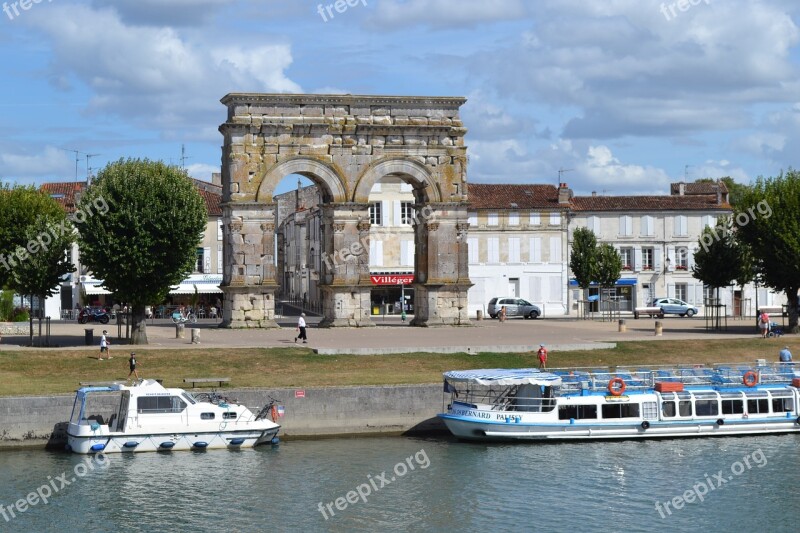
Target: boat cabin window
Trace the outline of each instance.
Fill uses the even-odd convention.
[[[692,402],[689,400],[682,400],[678,402],[679,406],[678,413],[679,411],[679,416],[683,417],[687,417],[692,416]]]
[[[185,391],[182,395],[183,398],[190,404],[194,405],[196,402],[196,400],[189,395]]]
[[[580,419],[597,419],[597,405],[563,405],[559,407],[559,420]]]
[[[662,401],[662,414],[665,418],[676,417],[676,402],[672,401]]]
[[[719,413],[719,404],[717,400],[704,400],[698,399],[695,403],[695,410],[696,416],[717,416]]]
[[[790,412],[794,410],[794,405],[793,398],[789,396],[783,396],[777,397],[773,396],[772,401],[772,409],[774,413]]]
[[[743,400],[739,399],[722,399],[722,414],[740,414],[744,413],[744,404]]]
[[[746,393],[747,397],[747,410],[749,414],[769,413],[769,401],[764,392],[760,393]],[[753,396],[764,396],[754,398]]]
[[[610,404],[602,405],[602,416],[604,419],[611,418],[624,418],[631,417],[638,418],[640,415],[639,404],[633,403],[624,404],[620,403],[619,404],[614,403]]]
[[[211,412],[205,412],[201,413],[200,418],[203,420],[213,420],[215,417],[215,413]]]
[[[236,419],[238,415],[237,414],[236,412],[226,412],[224,413],[223,414],[223,419],[229,420],[234,419]]]
[[[180,413],[185,409],[187,404],[179,397],[175,396],[146,396],[137,398],[137,409],[139,413]]]

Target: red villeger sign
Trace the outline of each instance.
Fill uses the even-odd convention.
[[[403,275],[371,275],[370,277],[373,285],[396,285],[401,284],[408,285],[414,282],[414,274],[405,274]]]

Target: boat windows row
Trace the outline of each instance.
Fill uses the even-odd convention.
[[[789,394],[780,396],[773,394],[769,396],[765,391],[752,398],[750,393],[744,398],[716,398],[690,397],[661,400],[661,414],[663,418],[686,417],[712,417],[721,415],[785,413],[794,411],[794,398]],[[559,420],[598,419],[598,406],[602,419],[636,418],[657,419],[657,402],[644,402],[642,403],[615,403],[600,405],[560,405],[558,409]]]

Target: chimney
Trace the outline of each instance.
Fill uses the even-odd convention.
[[[720,186],[718,182],[715,187],[716,191],[716,195],[717,205],[721,205],[722,201],[722,194]]]
[[[680,182],[678,185],[678,193],[681,197],[682,196],[685,194],[685,182]]]
[[[592,197],[596,197],[597,196],[597,192],[596,191],[592,191],[591,195]]]
[[[213,172],[211,176],[212,180],[212,184],[220,186],[222,185],[221,180],[221,172]]]
[[[567,186],[567,184],[563,182],[559,184],[558,195],[558,203],[561,205],[568,205],[572,197],[572,192]]]

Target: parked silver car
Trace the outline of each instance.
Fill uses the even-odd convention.
[[[526,319],[537,319],[541,314],[541,309],[537,306],[523,299],[514,297],[495,297],[490,300],[487,309],[488,315],[492,318],[497,318],[502,307],[506,306],[506,317],[520,316]]]
[[[691,318],[699,312],[698,308],[683,301],[675,298],[657,298],[652,301],[651,306],[654,307],[660,307],[662,311],[662,314],[677,314],[682,317],[685,316]]]

